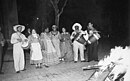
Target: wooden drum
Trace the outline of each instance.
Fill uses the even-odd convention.
[[[28,41],[24,42],[26,41],[22,42],[22,45],[21,45],[23,49],[28,49],[29,47],[29,42]]]
[[[85,40],[84,35],[83,33],[77,41],[82,44],[86,44],[87,41]]]
[[[93,34],[93,35],[89,37],[88,42],[88,43],[92,44],[91,43],[97,42],[95,41],[99,40],[100,36],[97,32],[96,34]]]

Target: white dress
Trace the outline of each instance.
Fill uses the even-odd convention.
[[[35,37],[32,35],[29,36],[29,41],[31,45],[31,49],[30,47],[31,51],[31,60],[34,60],[34,63],[42,63],[43,56],[42,55],[41,47],[40,42],[38,34],[37,37]]]

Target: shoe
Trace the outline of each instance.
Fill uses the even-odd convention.
[[[15,72],[18,73],[20,73],[20,71]]]
[[[44,66],[47,68],[49,68],[49,66],[47,65]]]
[[[80,61],[82,62],[86,62],[86,60],[82,60],[84,61]]]
[[[27,69],[24,69],[20,71],[25,71]]]
[[[77,61],[74,61],[74,63],[77,63]]]
[[[0,71],[0,74],[4,74],[5,73]]]

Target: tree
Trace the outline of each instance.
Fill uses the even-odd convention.
[[[60,1],[61,0],[50,0],[51,3],[54,9],[55,13],[55,26],[56,24],[59,28],[59,21],[60,17],[63,12],[64,8],[65,7],[68,0],[64,0],[64,3],[60,11],[58,4]]]

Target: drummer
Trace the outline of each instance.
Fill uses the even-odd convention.
[[[72,27],[72,28],[74,31],[72,33],[70,38],[71,38],[72,41],[73,39],[73,44],[74,58],[74,63],[77,63],[78,59],[78,51],[79,49],[80,53],[81,62],[85,62],[84,55],[84,44],[83,44],[79,42],[78,41],[78,40],[82,34],[86,35],[84,36],[86,41],[88,39],[88,35],[87,31],[85,32],[81,30],[82,28],[82,27],[79,23],[75,23]]]
[[[98,40],[95,40],[95,41],[91,43],[92,42],[88,41],[89,45],[88,46],[88,62],[93,61],[91,60],[98,61]],[[96,34],[98,35],[98,38],[100,38],[100,36],[95,28],[94,28],[92,23],[90,23],[92,22],[88,23],[88,27],[86,28],[88,28],[89,38],[90,38]],[[96,36],[96,38],[97,38],[97,37]]]
[[[22,45],[22,42],[27,41],[27,39],[24,34],[20,33],[23,32],[25,30],[25,26],[21,25],[15,25],[13,28],[15,32],[15,33],[12,34],[11,39],[11,44],[13,44],[13,51],[14,65],[16,72],[16,73],[20,73],[20,71],[24,71],[25,69],[25,64],[24,53],[23,49],[21,45]]]

